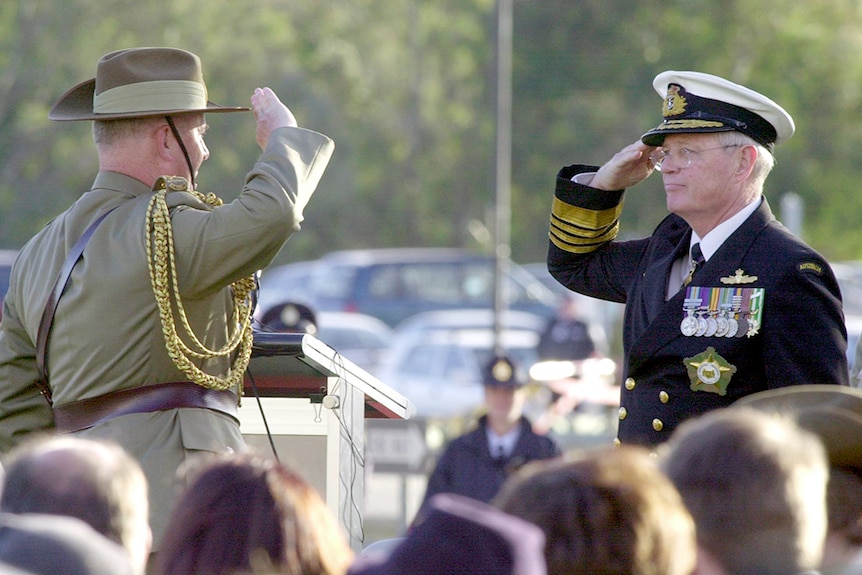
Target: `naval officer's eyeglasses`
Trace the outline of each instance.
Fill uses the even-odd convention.
[[[680,148],[677,150],[673,150],[662,148],[655,150],[649,157],[657,171],[661,172],[663,163],[668,159],[675,161],[678,168],[681,169],[687,168],[691,165],[693,156],[712,150],[740,147],[740,144],[735,144],[703,149],[704,150],[694,150],[686,148]]]

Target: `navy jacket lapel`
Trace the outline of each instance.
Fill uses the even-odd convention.
[[[630,367],[634,368],[642,361],[678,337],[683,337],[679,329],[679,325],[683,317],[683,304],[685,289],[681,290],[669,300],[665,301],[666,284],[671,265],[688,247],[691,233],[687,233],[668,255],[658,257],[649,266],[649,271],[644,278],[643,298],[651,320],[643,333],[634,339],[629,359]],[[696,283],[700,285],[720,285],[720,277],[733,275],[736,269],[740,268],[747,252],[758,235],[774,220],[770,207],[764,198],[758,209],[727,239],[698,272]],[[663,274],[658,272],[660,266],[666,266]],[[659,286],[660,278],[664,278],[664,283]]]

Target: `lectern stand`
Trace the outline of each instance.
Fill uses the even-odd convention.
[[[362,522],[364,512],[365,450],[364,422],[366,418],[408,419],[415,409],[407,399],[385,385],[317,338],[303,333],[261,332],[255,335],[252,357],[244,382],[244,395],[240,409],[241,430],[248,444],[259,452],[275,452],[280,461],[296,470],[317,488],[342,524],[353,548],[360,551],[364,541]]]

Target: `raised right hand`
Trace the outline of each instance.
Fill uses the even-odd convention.
[[[590,184],[591,187],[604,190],[619,190],[630,187],[646,179],[653,171],[654,167],[648,156],[657,148],[646,145],[639,140],[623,149],[599,169]]]
[[[251,98],[252,109],[256,120],[256,140],[261,149],[265,149],[271,134],[276,129],[282,127],[297,127],[297,122],[291,111],[284,105],[269,87],[256,88]]]

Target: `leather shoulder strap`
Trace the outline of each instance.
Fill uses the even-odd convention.
[[[36,384],[40,392],[51,406],[52,399],[47,376],[47,344],[55,311],[59,300],[67,285],[72,270],[80,258],[87,244],[98,226],[116,206],[103,214],[91,224],[77,241],[66,258],[52,289],[42,315],[37,336],[36,349],[36,361],[40,376]]]

